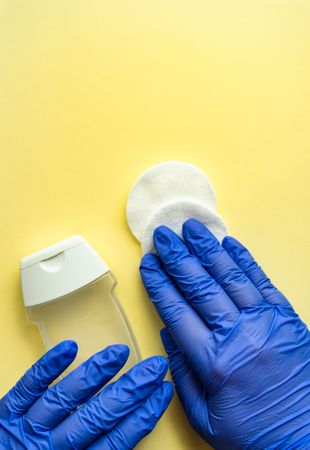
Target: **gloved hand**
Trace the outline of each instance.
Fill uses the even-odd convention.
[[[126,362],[129,352],[128,347],[121,345],[113,345],[97,353],[60,381],[48,389],[49,384],[59,376],[75,358],[78,348],[74,341],[63,341],[44,355],[38,362],[31,367],[19,381],[0,401],[0,449],[61,450],[69,449],[114,450],[133,449],[139,441],[152,430],[167,407],[173,395],[173,389],[171,383],[163,381],[167,370],[168,364],[165,358],[158,356],[142,361],[114,382],[95,395],[108,381],[112,379]]]
[[[162,339],[169,358],[173,380],[190,423],[205,440],[217,449],[310,449],[310,333],[287,300],[273,285],[245,248],[233,238],[226,237],[221,246],[204,225],[191,218],[183,226],[183,236],[185,243],[174,233],[166,227],[160,227],[155,230],[154,241],[158,256],[149,253],[143,257],[140,268],[143,281],[149,295],[166,326],[162,333]]]

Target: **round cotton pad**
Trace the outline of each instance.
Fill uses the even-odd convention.
[[[168,161],[151,167],[141,174],[133,186],[128,196],[127,209],[127,220],[130,228],[135,237],[141,241],[145,227],[153,213],[164,204],[170,201],[175,200],[181,197],[193,198],[193,200],[200,201],[211,209],[215,209],[216,204],[215,191],[208,177],[198,168],[192,164],[175,161]]]
[[[167,203],[155,211],[155,212],[151,217],[145,229],[142,241],[142,253],[144,254],[149,252],[156,253],[153,241],[153,235],[155,228],[161,225],[165,225],[171,229],[182,238],[182,226],[185,221],[190,218],[193,218],[203,223],[214,235],[221,242],[227,233],[227,229],[221,217],[217,213],[200,202],[191,199],[183,198]]]

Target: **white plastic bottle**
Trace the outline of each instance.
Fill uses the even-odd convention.
[[[95,353],[108,345],[120,343],[128,345],[130,349],[129,359],[122,372],[126,370],[140,359],[140,355],[135,338],[124,313],[114,291],[116,281],[107,265],[98,254],[83,237],[76,235],[21,259],[21,277],[24,302],[29,320],[35,323],[39,328],[45,347],[49,349],[64,339],[72,339],[77,341],[79,349],[77,358],[69,368],[71,370]]]

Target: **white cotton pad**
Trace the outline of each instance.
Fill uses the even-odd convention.
[[[127,220],[130,228],[135,237],[141,241],[146,225],[154,212],[167,202],[183,197],[192,198],[203,203],[211,209],[215,209],[216,205],[215,191],[208,177],[197,167],[189,163],[174,161],[169,161],[152,166],[140,175],[129,193],[127,205]]]
[[[201,222],[208,227],[208,228],[221,243],[223,239],[227,234],[227,229],[223,220],[216,212],[200,202],[187,198],[183,198],[167,203],[155,211],[149,220],[144,232],[142,242],[142,251],[143,255],[149,252],[156,253],[153,241],[153,235],[155,228],[161,225],[165,225],[171,229],[182,238],[182,226],[185,221],[190,218],[193,218]]]

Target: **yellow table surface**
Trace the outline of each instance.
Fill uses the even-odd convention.
[[[309,281],[310,179],[309,175],[310,111],[309,103],[310,85],[310,2],[305,0],[224,0],[216,2],[209,0],[131,0],[118,1],[96,0],[27,0],[2,0],[0,7],[0,197],[1,256],[0,261],[0,394],[4,393],[44,351],[37,329],[26,321],[20,289],[19,262],[21,257],[76,233],[83,234],[108,262],[119,281],[117,291],[135,331],[143,357],[164,352],[158,334],[161,324],[145,294],[138,273],[140,247],[127,228],[125,210],[127,193],[137,176],[149,165],[171,159],[189,161],[201,167],[212,178],[218,197],[218,209],[227,222],[230,232],[249,247],[267,272],[289,298],[304,320],[310,322],[310,290]],[[179,450],[208,448],[189,427],[176,398],[155,431],[138,448]]]

